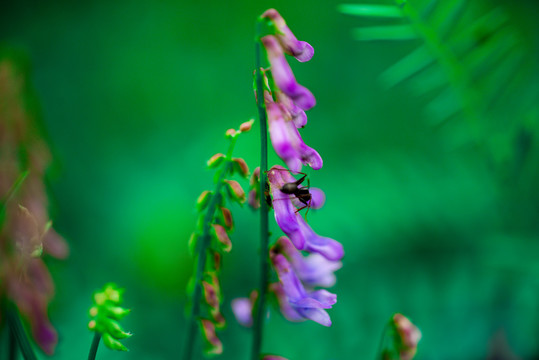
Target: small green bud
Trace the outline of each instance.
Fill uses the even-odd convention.
[[[231,212],[228,208],[222,207],[220,207],[221,212],[225,227],[229,230],[232,230],[234,225],[233,220],[233,218]]]
[[[109,306],[111,307],[107,307],[107,311],[110,316],[117,320],[119,320],[121,319],[131,312],[131,310],[116,306]]]
[[[213,230],[214,230],[212,235],[214,235],[222,246],[222,250],[229,253],[232,247],[231,241],[224,227],[220,225],[216,224],[212,224]]]
[[[214,155],[207,161],[207,164],[208,168],[212,169],[215,168],[220,165],[225,158],[225,155],[221,153],[218,153]]]
[[[249,169],[247,164],[245,160],[241,158],[232,158],[234,171],[241,175],[242,177],[247,178],[249,175]]]
[[[242,132],[247,132],[251,129],[254,122],[254,119],[252,119],[248,121],[241,124],[239,130]]]
[[[105,322],[104,323],[107,328],[107,332],[115,338],[117,339],[121,339],[128,338],[132,336],[132,334],[124,331],[117,321],[111,319],[107,319],[103,321]]]
[[[246,196],[244,191],[240,184],[237,181],[233,180],[224,180],[227,185],[227,189],[229,194],[231,198],[241,204],[246,201],[245,200]]]
[[[209,202],[212,196],[212,192],[210,191],[203,191],[199,197],[198,198],[196,204],[197,209],[199,212],[205,209]]]
[[[234,129],[228,129],[225,134],[226,137],[228,138],[232,138],[236,136],[237,134],[236,130]]]
[[[109,348],[113,350],[124,351],[128,351],[128,350],[125,346],[115,339],[109,334],[108,333],[104,333],[103,335],[102,333],[102,338],[105,345]]]

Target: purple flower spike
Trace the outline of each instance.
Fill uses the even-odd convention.
[[[302,41],[298,41],[292,32],[287,26],[285,21],[279,13],[274,9],[269,9],[261,15],[261,17],[270,19],[273,23],[277,31],[276,37],[286,53],[295,57],[298,61],[303,62],[309,61],[312,57],[314,53],[314,50],[312,46],[306,42]]]
[[[276,221],[281,229],[289,238],[298,250],[304,250],[321,254],[325,258],[332,261],[339,261],[344,255],[344,251],[342,245],[338,242],[330,238],[320,236],[316,234],[299,213],[296,212],[296,208],[293,203],[291,196],[284,194],[280,190],[284,184],[295,181],[295,178],[281,166],[273,166],[268,173],[268,181],[269,181]]]
[[[338,261],[332,261],[328,260],[319,254],[312,254],[305,257],[296,249],[289,239],[283,236],[284,237],[279,238],[276,244],[271,250],[275,253],[281,253],[287,258],[299,278],[305,286],[312,288],[319,286],[324,287],[330,287],[334,285],[336,281],[336,278],[334,272],[342,267],[342,263]]]
[[[275,254],[271,259],[279,278],[283,291],[286,296],[291,307],[301,317],[312,320],[324,326],[331,326],[331,320],[325,309],[332,308],[332,305],[336,303],[336,295],[324,290],[319,290],[312,292],[307,292],[289,263],[284,256],[280,254]]]
[[[261,40],[267,52],[269,61],[271,66],[271,72],[276,85],[283,92],[291,98],[298,107],[304,110],[308,110],[316,105],[316,100],[310,91],[306,88],[298,84],[286,59],[279,43],[275,37],[271,35],[266,35]]]
[[[282,110],[278,103],[268,101],[266,104],[271,142],[277,154],[287,165],[293,172],[301,172],[302,164],[309,165],[316,170],[320,169],[323,165],[323,161],[318,152],[305,144],[302,139],[296,127],[292,121],[286,121],[283,116]]]

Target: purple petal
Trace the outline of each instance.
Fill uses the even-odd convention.
[[[337,261],[331,261],[319,254],[315,253],[303,258],[301,262],[301,266],[298,267],[297,272],[299,277],[306,286],[314,287],[318,286],[323,287],[330,287],[334,285],[336,281],[336,277],[333,273],[342,267],[342,263]]]
[[[275,103],[268,102],[270,103],[266,103],[270,135],[270,139],[273,147],[278,156],[285,161],[291,170],[300,172],[302,165],[297,149],[299,145],[298,142],[302,139],[298,139],[297,135],[293,132],[288,122],[284,120],[279,106]]]
[[[302,128],[306,125],[308,120],[305,111],[298,107],[294,103],[287,95],[280,91],[279,90],[276,94],[278,101],[286,111],[296,127],[297,128]]]
[[[324,306],[324,308],[331,308],[337,301],[337,295],[329,292],[327,290],[321,289],[320,290],[314,291],[309,294],[309,296],[310,296]]]
[[[303,41],[299,41],[288,27],[285,21],[279,13],[274,9],[269,9],[260,16],[263,18],[269,18],[273,23],[276,29],[277,34],[276,35],[285,52],[295,57],[298,61],[303,62],[309,61],[312,57],[314,53],[312,46]]]
[[[298,309],[298,313],[304,317],[308,319],[312,320],[322,325],[327,327],[331,326],[332,323],[330,318],[327,312],[323,309],[307,308],[309,309]]]
[[[334,272],[342,267],[342,263],[340,262],[328,260],[321,255],[316,253],[305,257],[297,250],[288,238],[283,236],[276,243],[272,248],[272,252],[281,253],[286,256],[297,275],[304,285],[313,288],[318,286],[325,287],[330,287],[334,285],[336,281],[336,278]]]
[[[282,285],[283,290],[287,297],[290,302],[293,303],[300,301],[307,295],[304,288],[297,276],[286,259],[283,255],[278,254],[272,257],[272,262]]]
[[[231,301],[231,306],[234,314],[239,324],[246,327],[251,327],[253,322],[252,313],[252,301],[248,298],[237,298]]]
[[[298,61],[303,62],[309,61],[313,56],[314,54],[314,50],[312,46],[308,43],[304,41],[298,41],[297,48],[293,50],[291,50],[291,55],[293,55]]]
[[[318,253],[325,257],[326,259],[336,261],[341,259],[344,255],[344,251],[342,245],[338,242],[330,238],[320,236],[314,232],[310,226],[308,225],[300,214],[296,214],[296,219],[299,226],[299,230],[300,234],[293,234],[295,238],[303,237],[305,246],[302,250]],[[292,237],[288,236],[293,240]]]
[[[297,106],[304,110],[308,110],[316,105],[316,100],[310,91],[306,88],[298,84],[278,42],[273,36],[269,35],[261,39],[263,44],[267,51],[268,57],[271,67],[271,71],[274,81],[278,88],[291,98]]]
[[[309,190],[309,191],[311,195],[311,200],[310,204],[311,208],[315,209],[319,209],[325,204],[325,200],[326,200],[325,194],[321,189],[312,187]]]
[[[281,312],[286,319],[290,321],[296,322],[305,321],[305,318],[300,315],[296,310],[292,308],[284,291],[280,283],[273,283],[269,285],[270,291],[274,293],[277,299]]]

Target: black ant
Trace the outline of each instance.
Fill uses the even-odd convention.
[[[307,207],[307,211],[305,215],[306,216],[311,206],[312,195],[309,191],[310,187],[310,181],[311,180],[307,179],[307,187],[303,186],[300,186],[306,178],[307,174],[300,172],[298,173],[303,175],[301,178],[293,182],[285,183],[280,189],[281,192],[288,195],[294,195],[304,206],[300,208],[295,211],[296,213],[302,210]],[[286,169],[274,169],[272,170],[285,171],[291,171]],[[273,199],[276,200],[283,200],[281,199]]]

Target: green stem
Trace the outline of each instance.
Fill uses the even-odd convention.
[[[9,328],[7,329],[8,339],[8,345],[9,349],[8,358],[11,360],[17,360],[18,348],[16,337],[13,331]]]
[[[259,117],[261,141],[260,183],[260,247],[260,276],[259,293],[254,321],[251,360],[258,360],[260,356],[263,334],[263,325],[265,309],[265,302],[269,270],[268,257],[268,239],[269,235],[268,212],[268,206],[263,196],[265,192],[265,187],[267,180],[267,170],[268,166],[267,155],[267,127],[266,110],[264,104],[264,93],[262,75],[260,71],[261,65],[261,47],[259,38],[261,31],[261,22],[258,20],[256,28],[255,51],[256,81],[257,103]]]
[[[183,360],[190,360],[193,352],[195,337],[197,330],[197,320],[200,315],[200,304],[202,293],[201,283],[206,262],[207,249],[211,239],[210,230],[217,206],[221,200],[221,196],[220,192],[226,176],[230,171],[232,167],[232,152],[236,141],[236,137],[232,137],[226,157],[226,161],[216,185],[215,189],[204,218],[203,227],[203,233],[199,240],[197,254],[198,254],[197,265],[195,276],[195,283],[190,317],[188,321],[188,330],[184,350]]]
[[[95,332],[91,346],[89,353],[88,360],[95,360],[99,344],[101,339],[101,335],[99,332]]]
[[[22,352],[24,359],[29,360],[37,360],[36,356],[31,346],[25,331],[22,324],[20,320],[19,314],[15,306],[9,306],[7,313],[7,320],[9,325],[9,329],[15,338]]]

